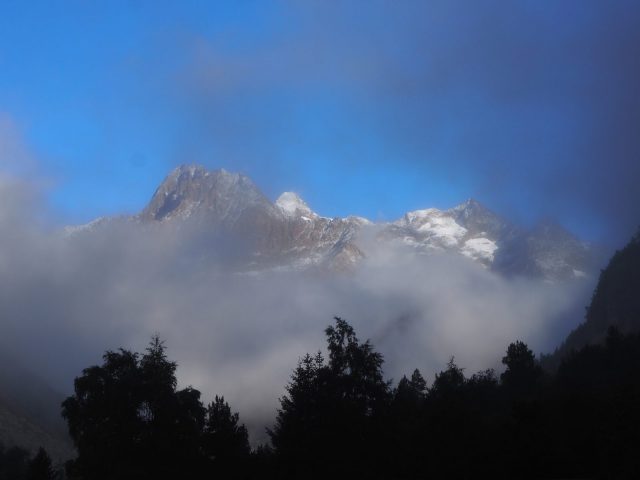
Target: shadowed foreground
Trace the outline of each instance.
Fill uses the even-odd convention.
[[[339,318],[326,330],[328,359],[321,354],[303,356],[293,374],[270,432],[272,445],[250,450],[246,430],[222,397],[205,406],[194,387],[176,391],[175,364],[166,358],[162,344],[156,337],[143,356],[125,350],[105,353],[103,365],[88,368],[75,382],[75,394],[65,401],[62,408],[79,455],[66,466],[69,479],[231,478],[476,478],[480,475],[501,478],[595,477],[632,478],[640,474],[640,461],[635,454],[640,443],[640,335],[622,335],[612,328],[603,345],[586,347],[565,359],[556,374],[545,374],[526,345],[520,341],[510,344],[503,359],[506,369],[498,378],[491,369],[468,376],[452,359],[429,385],[417,369],[394,387],[383,378],[383,358],[369,342],[360,342],[350,324]]]

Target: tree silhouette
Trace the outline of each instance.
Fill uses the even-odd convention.
[[[411,478],[424,467],[423,459],[424,455],[422,438],[424,437],[424,417],[423,412],[427,385],[420,372],[416,368],[410,378],[403,376],[394,390],[391,405],[390,417],[388,421],[385,448],[387,452],[388,463],[393,466],[393,474],[401,478]]]
[[[440,397],[450,397],[460,391],[460,390],[465,384],[464,370],[456,365],[455,360],[452,356],[447,365],[447,369],[437,374],[436,374],[434,382],[430,390],[429,394],[431,398]]]
[[[45,450],[41,447],[33,458],[29,463],[27,470],[27,480],[54,480],[56,476],[55,472],[53,468],[51,459]]]
[[[405,376],[402,377],[393,393],[393,400],[394,408],[402,412],[416,411],[420,409],[424,400],[427,387],[426,382],[418,369],[415,369],[410,380]]]
[[[362,474],[368,470],[374,471],[376,453],[381,445],[383,419],[391,398],[388,383],[384,381],[382,372],[383,356],[374,351],[370,342],[359,343],[352,327],[343,319],[335,317],[335,325],[325,329],[330,360],[326,363],[320,352],[316,356],[306,355],[300,361],[287,388],[287,394],[282,399],[274,428],[269,432],[276,452],[285,466],[284,475],[294,477],[305,475],[314,477],[326,475],[343,476],[352,471]]]
[[[206,417],[202,444],[204,452],[209,461],[213,462],[218,470],[224,469],[228,476],[232,474],[234,465],[241,462],[246,462],[250,453],[247,430],[244,425],[239,424],[239,413],[231,413],[231,408],[224,398],[216,396],[213,402],[209,404],[206,410]]]
[[[521,341],[517,341],[508,346],[506,354],[502,359],[502,363],[506,365],[506,369],[501,375],[501,380],[504,386],[509,390],[517,394],[523,394],[532,391],[541,377],[543,372],[541,367],[536,362],[535,356],[525,343]]]
[[[87,368],[74,382],[75,393],[63,402],[63,415],[68,422],[70,434],[78,451],[78,457],[68,463],[69,477],[86,479],[141,478],[156,478],[160,475],[183,474],[198,468],[198,447],[204,420],[204,409],[200,401],[200,393],[192,388],[176,391],[175,363],[167,360],[163,343],[155,336],[143,356],[122,349],[118,352],[108,351],[103,355],[103,365]]]

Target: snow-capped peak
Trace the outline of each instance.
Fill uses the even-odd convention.
[[[276,201],[276,205],[288,216],[302,215],[307,216],[316,216],[316,215],[301,198],[295,192],[283,192]]]

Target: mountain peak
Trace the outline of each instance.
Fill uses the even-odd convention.
[[[213,177],[217,179],[223,179],[229,182],[236,182],[241,180],[250,181],[247,177],[241,174],[230,172],[224,169],[209,170],[204,166],[197,164],[183,164],[173,169],[162,184],[169,184],[177,182],[182,182],[209,177]]]
[[[283,192],[276,201],[276,205],[288,216],[303,215],[312,216],[316,215],[308,206],[300,196],[293,192]]]
[[[177,167],[171,172],[169,176],[183,175],[186,174],[192,176],[199,174],[203,175],[208,172],[204,166],[197,164],[182,164]]]
[[[268,201],[248,177],[241,174],[229,172],[223,169],[211,171],[200,165],[181,165],[173,170],[165,179],[155,192],[150,202],[141,215],[144,219],[163,220],[177,216],[183,218],[187,218],[196,213],[200,214],[206,212],[212,213],[217,217],[223,218],[238,212],[249,206],[260,205],[266,208],[272,208]]]

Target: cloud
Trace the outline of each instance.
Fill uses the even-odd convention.
[[[203,255],[202,242],[193,240],[194,231],[161,226],[144,228],[133,223],[119,222],[70,238],[31,220],[40,215],[37,201],[24,203],[23,197],[31,188],[23,182],[14,180],[0,188],[0,284],[0,348],[68,394],[74,377],[89,365],[98,363],[104,350],[122,347],[142,351],[155,331],[166,340],[170,357],[179,362],[179,381],[183,387],[190,384],[203,391],[205,402],[222,393],[250,426],[253,439],[264,439],[264,428],[273,421],[278,400],[300,356],[325,348],[323,330],[337,314],[353,324],[361,339],[371,338],[376,348],[384,354],[386,375],[396,379],[418,367],[429,377],[442,368],[452,354],[468,372],[497,365],[509,341],[522,338],[536,351],[550,350],[581,317],[572,315],[576,307],[582,307],[592,283],[553,285],[527,280],[507,281],[465,259],[447,256],[415,257],[402,250],[385,249],[372,253],[371,258],[351,275],[320,275],[307,272],[288,272],[239,275],[217,260]]]

